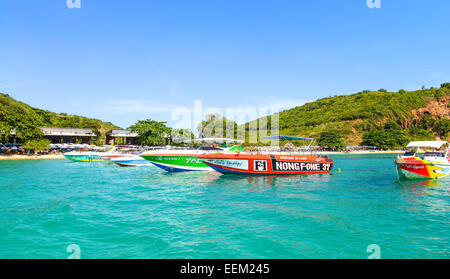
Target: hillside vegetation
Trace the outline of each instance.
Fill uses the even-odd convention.
[[[337,96],[324,98],[304,105],[280,112],[279,117],[280,134],[295,136],[311,136],[318,139],[325,133],[329,136],[330,132],[338,135],[346,145],[374,145],[384,148],[399,147],[413,140],[431,140],[444,139],[449,140],[450,116],[450,83],[443,83],[440,88],[433,88],[410,91],[401,90],[397,92],[388,92],[383,89],[376,91],[365,91],[354,94]],[[252,126],[246,123],[247,130]]]
[[[44,126],[53,127],[89,128],[92,128],[98,138],[96,142],[101,145],[104,140],[104,133],[111,129],[117,129],[118,127],[109,122],[104,122],[100,120],[74,115],[70,115],[63,113],[58,114],[53,112],[32,107],[22,102],[16,100],[6,94],[0,93],[0,142],[6,142],[11,139],[10,132],[12,129],[16,129],[17,136],[15,137],[20,141],[25,142],[25,141],[42,137],[43,135],[38,127]]]
[[[388,92],[383,89],[376,91],[365,91],[354,94],[323,98],[313,102],[278,113],[279,121],[279,132],[272,131],[269,124],[267,135],[276,133],[293,136],[306,136],[316,138],[319,145],[332,148],[342,148],[348,145],[356,145],[377,146],[384,149],[402,147],[410,141],[417,140],[450,140],[450,83],[444,83],[438,88],[432,88],[413,91],[400,90],[396,92]],[[5,94],[0,93],[0,142],[6,142],[11,138],[10,133],[11,129],[16,129],[18,140],[24,142],[29,140],[42,138],[42,132],[37,128],[41,126],[83,128],[92,128],[99,138],[96,143],[103,144],[104,132],[118,127],[108,122],[75,115],[60,114],[35,108],[16,100]],[[171,129],[165,126],[164,122],[159,123],[149,119],[141,121],[129,128],[141,134],[140,143],[155,144],[163,141],[162,132],[168,133]],[[216,123],[220,127],[226,127],[221,136],[227,137],[226,129],[234,129],[234,137],[241,137],[237,134],[238,126],[235,122],[219,116],[214,115],[199,124],[198,130],[203,137],[210,137],[215,131]],[[249,135],[255,127],[267,120],[270,124],[272,116],[268,116],[245,124],[245,136],[247,144],[251,144]],[[259,144],[268,144],[260,141]]]

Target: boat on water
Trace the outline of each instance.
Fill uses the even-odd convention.
[[[156,150],[143,152],[140,156],[154,165],[166,171],[171,172],[196,171],[214,171],[209,166],[197,158],[198,155],[221,152],[227,152],[232,150],[233,146],[229,148],[210,146],[202,146],[196,149],[176,149],[168,148],[160,150]],[[188,142],[199,143],[217,142],[220,143],[229,143],[240,142],[234,139],[218,138],[199,138]]]
[[[73,152],[68,152],[63,154],[64,157],[70,160],[78,162],[102,162],[106,161],[106,158],[102,156],[106,153],[104,152],[93,152],[87,151],[89,152],[71,151]]]
[[[117,157],[121,157],[125,155],[120,153],[119,153],[114,149],[116,148],[107,147],[106,151],[74,151],[68,152],[63,154],[64,157],[70,160],[78,162],[103,162],[108,161],[112,158]]]
[[[127,154],[122,156],[114,158],[111,158],[110,161],[120,166],[125,167],[130,167],[147,166],[151,165],[151,163],[143,158],[137,155],[131,154]]]
[[[306,155],[294,152],[257,154],[247,153],[239,153],[229,154],[222,153],[216,154],[204,154],[197,156],[200,160],[213,169],[224,174],[239,174],[262,175],[285,175],[302,174],[325,173],[330,173],[334,163],[333,160],[325,156]],[[310,140],[309,148],[314,140],[313,138],[293,137],[279,135],[262,138],[265,139],[295,140]]]
[[[397,158],[395,162],[399,178],[414,179],[439,179],[450,175],[450,154],[449,143],[445,141],[415,141],[408,144],[406,148],[408,149],[405,153]]]
[[[334,163],[332,159],[318,156],[290,155],[258,154],[206,154],[198,156],[199,159],[216,171],[226,174],[239,174],[276,175],[297,174],[330,173],[332,167]]]

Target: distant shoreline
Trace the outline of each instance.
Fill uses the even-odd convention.
[[[50,160],[65,159],[64,155],[59,154],[61,155],[50,154],[50,155],[15,155],[0,155],[0,160]],[[324,152],[313,152],[313,154],[316,154],[321,155],[319,154],[328,155],[363,155],[368,154],[366,155],[375,154],[401,154],[405,152],[403,151],[377,151],[373,152],[365,151],[341,152],[336,152],[326,151]],[[309,153],[303,153],[306,155]]]

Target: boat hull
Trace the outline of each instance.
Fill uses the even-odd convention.
[[[420,157],[415,157],[411,158],[404,158],[395,160],[396,167],[400,178],[411,179],[439,179],[450,175],[450,163],[430,161],[424,159]]]
[[[117,158],[110,159],[112,160],[110,161],[120,166],[127,167],[147,166],[151,165],[152,164],[148,161],[144,159],[139,156],[135,155],[124,155],[124,156]]]
[[[266,154],[262,155],[246,154],[209,154],[207,155],[201,155],[197,157],[213,169],[224,174],[236,174],[259,175],[293,175],[302,174],[325,173],[330,173],[334,163],[332,159],[314,156],[292,155],[274,155]]]
[[[122,158],[133,156],[134,155],[129,154],[115,153],[106,153],[104,154],[100,154],[100,156],[104,159],[108,161],[111,161]]]
[[[171,172],[196,171],[213,171],[208,165],[204,163],[195,156],[194,155],[190,155],[160,154],[156,154],[154,155],[141,155],[141,157],[150,162],[154,165],[166,171]]]
[[[114,161],[112,162],[120,166],[125,167],[134,167],[143,166],[147,166],[151,165],[151,163],[146,161],[143,162],[139,160],[132,160],[128,161]]]
[[[102,162],[106,161],[105,159],[100,156],[91,154],[81,154],[77,155],[69,154],[64,154],[64,157],[72,161],[79,162]]]

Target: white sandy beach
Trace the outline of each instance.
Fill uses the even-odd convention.
[[[51,154],[49,155],[0,155],[0,160],[35,160],[54,159],[62,159],[66,158],[62,155],[59,155]]]

